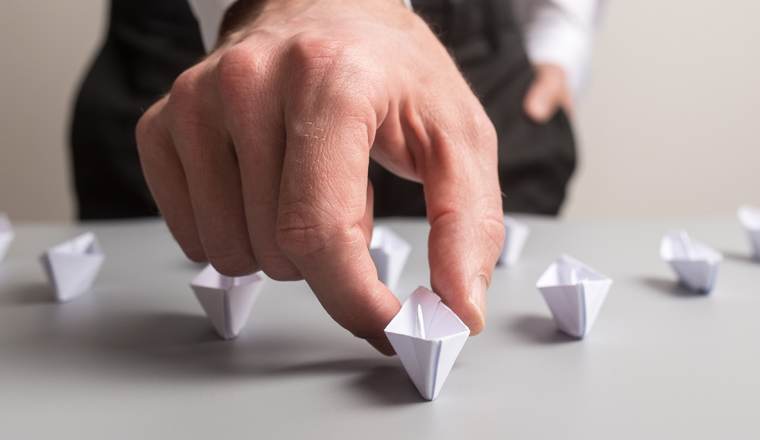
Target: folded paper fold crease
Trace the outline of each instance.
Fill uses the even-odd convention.
[[[469,328],[443,303],[438,295],[423,287],[419,287],[403,305],[401,309],[385,329],[386,334],[413,383],[425,399],[432,400],[437,397],[470,333]]]
[[[228,277],[218,273],[209,263],[191,282],[191,287],[214,328],[223,339],[232,339],[237,337],[245,326],[252,310],[254,304],[266,279],[259,272],[241,277]]]

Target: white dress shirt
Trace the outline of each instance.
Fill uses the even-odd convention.
[[[529,59],[535,64],[556,64],[564,69],[568,88],[576,100],[581,96],[589,76],[593,41],[600,22],[605,0],[513,0],[516,18],[521,29]]]
[[[604,0],[513,0],[517,20],[524,38],[528,55],[533,63],[545,63],[560,65],[565,71],[568,88],[576,99],[580,96],[588,78],[592,51],[592,44],[600,19]],[[212,50],[218,38],[219,30],[226,11],[237,0],[188,0],[191,8],[199,23],[203,41],[206,51]],[[407,7],[411,9],[410,0],[403,0]]]

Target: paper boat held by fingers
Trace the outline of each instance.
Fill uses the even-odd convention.
[[[756,260],[760,261],[760,209],[748,205],[744,205],[738,209],[738,216],[742,225],[747,232],[750,239],[753,250],[753,255]]]
[[[424,287],[419,287],[403,305],[399,312],[385,329],[385,333],[414,384],[424,399],[432,400],[437,397],[454,363],[469,335],[469,329],[441,300],[439,296]]]
[[[0,213],[0,261],[1,263],[6,254],[15,236],[11,223],[7,216],[3,213]]]
[[[558,328],[563,332],[573,337],[582,339],[589,333],[594,324],[612,283],[611,279],[579,261],[567,255],[561,255],[543,274],[538,280],[537,285],[553,315]]]
[[[715,285],[718,270],[723,258],[721,253],[696,240],[692,240],[686,232],[682,230],[672,232],[663,237],[660,248],[660,254],[663,260],[667,261],[677,274],[681,283],[690,290],[703,293],[709,293]]]
[[[504,216],[505,236],[504,245],[498,263],[507,267],[515,265],[518,262],[523,249],[529,235],[530,230],[527,225],[509,216]]]
[[[388,287],[390,291],[395,291],[396,288],[411,250],[411,245],[386,226],[376,226],[373,231],[369,252],[377,270],[379,280]]]
[[[250,275],[239,277],[228,277],[219,273],[209,264],[191,281],[191,286],[196,296],[218,334],[225,339],[232,339],[238,336],[246,324],[256,300],[265,281],[264,276],[259,272]]]
[[[89,291],[95,279],[101,268],[105,258],[96,236],[91,231],[83,234],[49,249],[40,258],[41,262],[53,288],[56,299],[60,302],[66,302],[76,298]]]

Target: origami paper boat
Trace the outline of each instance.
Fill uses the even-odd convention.
[[[0,261],[1,263],[6,254],[15,236],[12,226],[6,214],[0,213]]]
[[[539,279],[536,285],[541,292],[554,317],[556,324],[561,331],[573,337],[582,339],[589,333],[594,324],[612,283],[611,279],[579,261],[567,255],[561,255],[543,274]]]
[[[391,291],[395,290],[404,268],[406,262],[411,251],[411,245],[395,233],[390,228],[383,226],[378,226],[374,228],[369,251],[378,273],[379,280],[385,284]]]
[[[240,277],[228,277],[218,273],[212,266],[208,265],[191,281],[191,286],[196,296],[218,334],[225,339],[232,339],[237,337],[244,327],[250,315],[253,306],[266,279],[259,273]]]
[[[441,300],[439,296],[424,287],[419,287],[403,305],[399,312],[385,329],[385,333],[414,384],[424,399],[432,400],[437,397],[454,363],[469,335],[469,329]]]
[[[41,262],[53,288],[56,299],[60,302],[67,302],[80,296],[90,290],[93,282],[100,270],[105,259],[96,236],[90,231],[51,248],[40,257]]]
[[[682,284],[689,289],[697,292],[708,293],[713,289],[717,276],[718,269],[723,258],[722,254],[700,242],[691,239],[684,230],[671,232],[662,239],[660,249],[661,258],[669,263],[677,274]]]
[[[741,223],[747,232],[749,236],[753,249],[754,257],[756,260],[760,260],[760,209],[755,208],[747,205],[741,206],[738,211],[738,216]]]
[[[515,265],[519,259],[530,232],[529,227],[525,224],[509,216],[504,216],[505,236],[504,245],[498,263],[507,267]]]

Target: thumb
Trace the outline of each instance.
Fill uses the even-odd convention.
[[[485,327],[486,292],[504,240],[504,231],[500,189],[497,168],[497,147],[495,131],[483,112],[482,118],[466,118],[461,120],[480,120],[485,122],[464,129],[448,131],[445,142],[434,145],[425,164],[424,182],[429,221],[431,225],[428,248],[432,288],[470,329],[473,336]],[[444,123],[438,126],[452,126]]]

